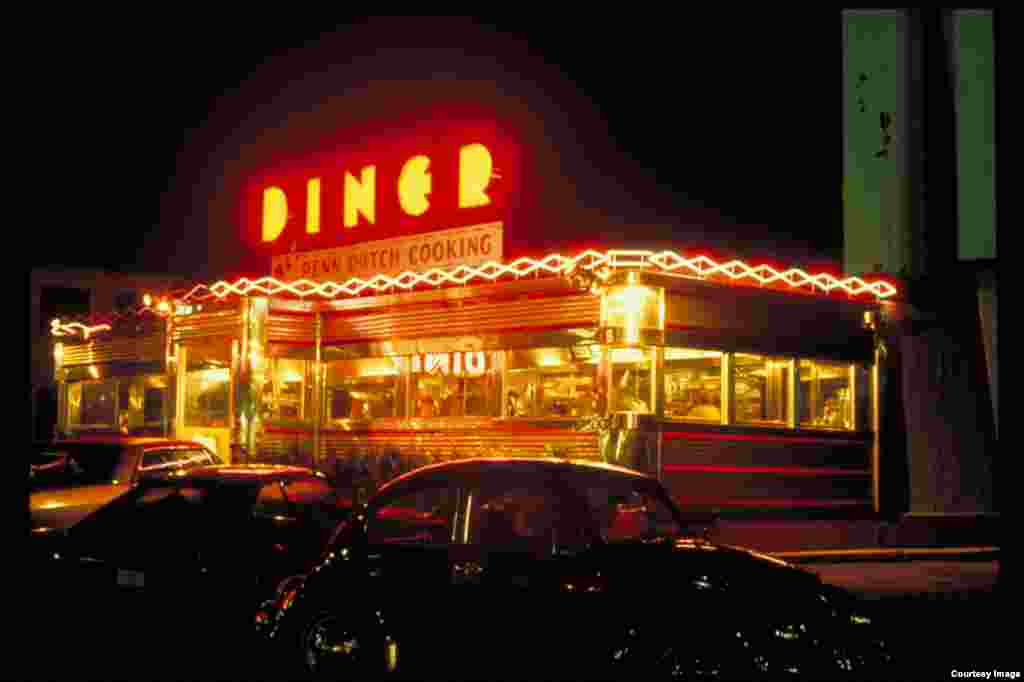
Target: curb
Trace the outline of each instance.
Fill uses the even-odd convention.
[[[936,548],[860,548],[823,550],[768,552],[772,556],[793,563],[830,563],[896,561],[934,560],[979,561],[999,561],[1001,548],[993,546],[978,547]]]

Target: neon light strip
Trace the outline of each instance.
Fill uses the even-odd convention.
[[[58,318],[51,321],[51,334],[54,336],[68,336],[81,335],[87,339],[91,335],[101,331],[108,331],[112,328],[110,324],[100,324],[93,326],[88,326],[77,322],[73,322],[62,324]]]
[[[870,444],[870,440],[854,440],[843,438],[831,438],[810,436],[806,437],[796,436],[779,436],[767,434],[737,434],[706,432],[676,432],[665,432],[661,435],[664,441],[669,441],[681,439],[706,440],[772,442],[791,444],[825,444],[832,445],[865,446]]]
[[[197,285],[176,302],[201,301],[213,298],[222,299],[230,295],[267,295],[289,294],[303,298],[315,296],[330,299],[344,295],[355,296],[368,291],[379,293],[396,289],[409,290],[421,285],[440,286],[446,284],[464,285],[472,281],[494,281],[507,276],[522,277],[534,274],[567,275],[578,269],[594,272],[601,280],[607,280],[614,269],[644,269],[664,273],[680,273],[705,278],[719,275],[731,281],[748,280],[762,286],[782,284],[794,289],[807,286],[828,293],[839,289],[852,296],[871,293],[879,299],[889,298],[897,293],[895,287],[884,281],[869,282],[857,277],[838,279],[828,274],[812,275],[800,269],[777,270],[766,265],[751,267],[736,259],[720,265],[706,256],[687,258],[672,251],[609,251],[605,253],[590,250],[573,257],[552,254],[540,260],[520,258],[507,264],[492,261],[478,267],[462,265],[450,270],[434,269],[420,273],[407,271],[395,276],[378,275],[370,279],[352,278],[342,283],[305,280],[284,282],[269,276],[254,280],[243,278],[233,283],[220,281],[212,285]]]
[[[163,300],[142,306],[134,312],[137,316],[146,312],[164,317],[171,313],[170,299],[179,304],[225,298],[232,295],[292,295],[301,298],[318,297],[330,300],[344,296],[356,296],[366,292],[380,293],[398,290],[408,291],[420,286],[464,285],[474,281],[492,282],[505,277],[519,278],[531,275],[569,275],[578,270],[588,271],[605,282],[616,269],[640,269],[663,274],[677,274],[705,279],[713,277],[754,286],[776,286],[798,289],[805,287],[828,294],[838,290],[851,296],[872,295],[881,300],[895,296],[898,290],[890,283],[882,281],[869,282],[857,277],[837,278],[828,274],[813,275],[796,268],[779,271],[767,265],[752,267],[738,260],[718,263],[706,256],[688,258],[674,251],[610,250],[604,253],[588,250],[573,257],[552,254],[539,260],[524,257],[505,264],[494,261],[475,267],[461,265],[452,269],[432,269],[421,273],[406,271],[396,276],[378,275],[369,279],[353,278],[341,283],[304,280],[284,282],[269,276],[257,279],[242,278],[233,283],[219,281],[211,285],[198,285],[183,294],[173,293]],[[121,315],[107,317],[110,321]]]
[[[871,500],[845,499],[836,500],[808,498],[782,498],[778,499],[756,498],[743,499],[739,498],[693,498],[675,496],[675,501],[684,511],[695,507],[704,508],[755,507],[766,509],[785,508],[837,508],[841,507],[854,508],[871,508]]]
[[[505,426],[501,424],[489,427],[486,431],[479,427],[458,430],[465,433],[492,433],[505,434],[514,433],[541,436],[549,435],[567,439],[589,440],[596,438],[596,433],[591,431],[570,431],[566,429],[522,426]],[[408,428],[375,429],[365,428],[351,430],[331,428],[322,428],[320,433],[335,436],[350,436],[371,437],[378,436],[425,435],[448,433],[454,433],[446,424],[445,426],[426,430],[412,427]],[[313,430],[292,429],[281,427],[266,427],[264,433],[271,433],[301,435],[310,435]],[[430,418],[408,418],[412,421],[418,421],[426,423],[434,423],[438,420],[462,419],[455,417],[432,417]]]
[[[787,476],[846,476],[869,477],[871,472],[864,469],[857,469],[802,467],[753,467],[714,465],[666,464],[662,466],[665,473],[712,473],[735,474],[775,474]]]

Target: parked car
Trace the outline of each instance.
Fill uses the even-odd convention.
[[[678,677],[741,679],[792,677],[880,676],[889,658],[882,638],[851,596],[825,585],[813,574],[757,552],[718,544],[688,534],[684,517],[657,480],[616,466],[551,459],[467,459],[425,467],[401,476],[380,489],[366,507],[340,526],[319,564],[280,583],[271,608],[258,611],[256,626],[285,675],[349,679],[362,676],[443,677],[582,679],[644,679]]]
[[[191,601],[201,592],[214,590],[221,601],[229,591],[249,600],[249,615],[261,590],[269,594],[281,579],[308,566],[323,553],[327,540],[348,513],[323,474],[301,466],[254,464],[250,465],[212,465],[183,470],[171,478],[141,481],[135,488],[86,517],[67,532],[67,540],[55,562],[75,587],[104,591],[124,589],[141,594],[178,596],[188,592]]]
[[[119,436],[88,436],[34,446],[29,466],[31,532],[36,536],[65,531],[90,513],[127,492],[144,479],[165,478],[187,469],[221,463],[217,456],[199,443],[183,440]]]
[[[281,579],[312,564],[323,551],[329,537],[347,513],[323,474],[304,467],[265,464],[239,466],[217,465],[189,469],[164,480],[143,479],[133,489],[81,520],[67,532],[66,542],[39,574],[33,593],[34,607],[45,621],[48,638],[75,662],[76,672],[112,676],[110,665],[127,666],[127,656],[143,665],[126,674],[156,679],[259,678],[259,672],[248,666],[251,616],[256,605],[272,592]]]

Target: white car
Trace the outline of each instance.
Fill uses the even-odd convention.
[[[32,532],[37,535],[66,530],[86,516],[130,490],[140,479],[172,476],[175,472],[195,467],[221,463],[218,457],[198,442],[151,437],[91,436],[54,442],[37,449],[30,464],[30,508]]]

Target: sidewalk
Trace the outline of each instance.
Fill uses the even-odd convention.
[[[874,519],[798,520],[756,520],[720,519],[708,529],[707,537],[715,542],[746,547],[795,561],[849,561],[864,560],[877,561],[935,558],[946,558],[958,560],[991,560],[997,557],[1002,540],[1002,524],[998,514],[972,515],[917,515],[907,514],[894,521]]]
[[[869,547],[838,549],[826,549],[772,552],[772,556],[794,563],[804,564],[825,563],[848,563],[932,560],[984,562],[998,561],[1000,556],[1000,548],[995,546],[981,547],[945,547],[925,548],[905,547],[901,548],[889,547]]]

